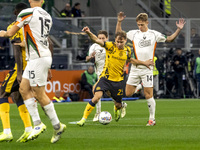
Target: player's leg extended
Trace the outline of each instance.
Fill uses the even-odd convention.
[[[100,98],[96,105],[96,111],[95,115],[93,119],[94,122],[98,121],[99,114],[101,113],[101,100]]]
[[[49,118],[54,129],[54,134],[51,140],[51,143],[55,143],[56,142],[60,139],[61,135],[61,133],[63,133],[66,128],[66,125],[61,123],[60,122],[58,118],[57,114],[55,110],[54,105],[46,94],[45,91],[45,86],[41,86],[37,87],[32,87],[35,93],[36,93],[36,97],[38,100],[41,106],[42,106],[45,113],[48,117]]]
[[[94,122],[98,121],[99,114],[101,113],[101,99],[97,101],[99,102],[96,103],[96,112],[93,119]],[[95,82],[95,84],[93,87],[93,94],[94,92],[94,87],[96,87],[97,82],[96,84]]]
[[[46,96],[45,90],[45,86],[42,86],[38,87],[32,87],[35,93],[36,93],[36,97],[40,104],[43,108],[48,117],[49,117],[54,128],[54,129],[58,129],[60,128],[59,125],[60,127],[60,122],[58,118],[53,104],[47,95]]]
[[[144,94],[147,101],[149,112],[149,120],[147,124],[147,126],[154,126],[156,124],[155,119],[156,102],[155,101],[153,95],[153,87],[144,87]]]
[[[19,90],[22,97],[24,101],[24,105],[25,104],[27,109],[31,116],[32,120],[34,124],[34,126],[36,126],[40,124],[41,124],[41,120],[39,114],[37,106],[37,102],[34,96],[32,89],[31,89],[29,80],[25,78],[22,78],[22,79]]]
[[[8,142],[13,140],[13,137],[11,132],[10,123],[10,115],[9,117],[10,106],[8,102],[8,98],[1,98],[0,101],[0,114],[3,127],[3,131],[0,135],[0,142],[5,141],[7,141]]]
[[[41,132],[42,133],[46,128],[46,127],[41,121],[38,110],[37,106],[37,102],[35,98],[34,99],[34,95],[32,89],[31,89],[29,80],[25,78],[22,78],[21,85],[20,83],[20,88],[19,90],[21,95],[24,100],[24,104],[25,104],[28,111],[32,119],[34,125],[34,129],[32,130],[30,135],[29,135],[27,139],[29,140],[37,138]],[[38,130],[35,130],[36,129]]]
[[[120,102],[121,103],[114,101],[115,105],[114,104],[114,109],[115,121],[119,121],[120,117],[121,117],[121,113],[122,103]]]
[[[111,94],[111,96],[114,100],[114,109],[115,121],[118,121],[120,119],[122,111],[123,109],[123,118],[126,114],[126,107],[127,105],[124,101],[122,105],[123,91],[123,81],[117,83],[111,82],[111,83],[115,89],[111,89],[109,90]],[[124,107],[121,106],[123,105]]]
[[[30,134],[32,130],[32,126],[30,116],[26,107],[21,96],[19,92],[15,92],[14,91],[13,96],[15,99],[16,105],[17,103],[19,113],[22,120],[24,124],[25,130],[21,137],[16,141],[18,142],[27,142],[27,139]]]
[[[78,122],[77,121],[77,125],[82,126],[83,126],[86,121],[86,120],[92,111],[95,107],[96,104],[102,96],[103,95],[103,91],[98,91],[96,92],[95,92],[94,96],[91,101],[87,104],[85,109],[84,112],[82,119]]]

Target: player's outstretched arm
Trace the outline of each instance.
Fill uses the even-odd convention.
[[[98,39],[96,35],[95,35],[90,31],[89,27],[85,26],[87,27],[85,27],[81,30],[83,31],[88,34],[88,35],[92,41],[100,45],[100,46],[104,46],[104,42],[103,41]]]
[[[118,16],[117,20],[116,29],[115,33],[120,32],[122,31],[121,24],[121,22],[125,19],[126,15],[125,17],[124,12],[119,12],[117,18]]]
[[[0,33],[0,37],[12,37],[14,34],[15,36],[15,34],[20,28],[18,26],[14,25],[15,26],[11,26],[13,27],[7,31],[1,30]]]
[[[167,36],[167,38],[166,42],[172,42],[178,35],[183,28],[186,22],[185,21],[183,18],[180,18],[178,22],[176,22],[177,29],[171,36]]]
[[[152,59],[146,60],[147,61],[142,61],[132,58],[130,59],[130,63],[131,63],[135,65],[143,65],[150,69],[150,66],[154,66],[154,63]]]

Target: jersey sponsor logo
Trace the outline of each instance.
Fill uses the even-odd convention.
[[[151,45],[151,40],[150,39],[148,40],[140,40],[139,42],[139,46],[140,48],[147,47]]]
[[[121,58],[123,56],[123,52],[120,52],[119,55]]]
[[[112,58],[120,60],[125,60],[126,61],[128,59],[124,59],[119,57],[112,56]]]

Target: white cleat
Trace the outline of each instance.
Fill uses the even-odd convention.
[[[1,133],[0,134],[0,142],[5,142],[3,141],[7,142],[11,142],[13,140],[13,136],[12,133],[6,134],[3,132]]]
[[[124,118],[126,114],[127,103],[123,102],[122,103],[121,116],[121,118]]]
[[[66,125],[61,123],[60,124],[60,129],[56,130],[54,130],[53,136],[51,140],[51,143],[55,143],[61,138],[61,134],[65,131],[66,127]]]
[[[28,139],[27,139],[30,134],[31,134],[31,130],[30,132],[26,132],[26,130],[23,134],[16,142],[19,142],[24,143],[28,141]]]
[[[40,124],[36,126],[35,125],[27,139],[29,140],[33,140],[37,138],[38,138],[38,136],[46,130],[46,126],[42,123]]]
[[[101,113],[96,113],[93,119],[93,122],[97,122],[99,119],[99,114]]]

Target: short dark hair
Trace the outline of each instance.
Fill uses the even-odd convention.
[[[100,34],[104,34],[106,37],[107,39],[108,35],[108,32],[104,30],[99,30],[98,35]]]
[[[17,15],[24,9],[27,9],[28,7],[28,5],[27,4],[22,2],[23,3],[20,3],[16,4],[14,14]]]
[[[176,50],[183,50],[180,48],[176,48]]]
[[[115,35],[115,39],[119,36],[121,38],[127,39],[126,32],[124,31],[119,31],[121,32],[117,32]]]
[[[81,4],[78,2],[77,3],[76,2],[74,6],[77,6]]]

